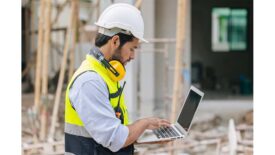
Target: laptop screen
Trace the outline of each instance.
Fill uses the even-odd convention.
[[[178,123],[187,131],[188,131],[193,118],[197,108],[199,104],[202,97],[203,96],[201,96],[191,89],[190,90],[190,91],[187,98],[183,108],[180,114],[178,119]]]

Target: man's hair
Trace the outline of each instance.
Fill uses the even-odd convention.
[[[98,33],[95,40],[95,44],[97,47],[101,47],[107,43],[113,36],[112,37],[104,35],[105,34]],[[120,48],[127,42],[131,42],[134,38],[134,36],[133,35],[129,35],[122,33],[117,33],[119,34],[115,34],[119,36],[120,44],[119,48]]]

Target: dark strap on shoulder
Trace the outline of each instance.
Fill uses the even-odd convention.
[[[86,71],[85,71],[76,76],[74,80],[71,84],[69,88],[69,90],[70,90],[77,78],[81,75],[87,72],[93,72],[98,73],[93,70],[88,70]],[[75,110],[74,106],[73,106],[71,102],[72,109],[73,108]]]
[[[97,73],[93,70],[89,70],[85,71],[76,76],[74,80],[70,86],[69,90],[71,88],[77,78],[81,75],[89,71],[92,72],[93,72]]]
[[[104,82],[106,85],[108,90],[109,96],[109,100],[112,100],[110,99],[115,98],[119,96],[122,90],[121,86],[120,88],[117,81],[117,85],[118,91],[114,93],[110,93],[110,90],[106,82]],[[69,90],[71,87],[72,87],[76,79],[81,75],[87,72],[93,72],[98,73],[96,71],[92,70],[88,70],[86,71],[85,71],[76,76],[74,80],[70,86]],[[72,104],[72,107],[75,111],[75,109]]]
[[[118,91],[114,93],[109,93],[109,99],[115,98],[119,96],[122,89],[121,86],[119,89],[118,87]],[[108,87],[108,89],[109,89],[109,88]]]

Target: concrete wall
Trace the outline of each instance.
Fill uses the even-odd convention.
[[[139,107],[140,116],[152,116],[152,111],[154,103],[155,97],[154,83],[155,79],[155,75],[154,73],[155,67],[154,63],[155,59],[155,53],[151,52],[149,53],[140,53],[138,58],[137,58],[139,62],[139,74],[138,85],[139,85],[137,89],[140,89],[139,97],[140,104]],[[146,0],[148,1],[143,1],[141,8],[141,10],[145,25],[144,36],[146,38],[154,38],[155,34],[154,30],[155,28],[155,0]],[[153,50],[154,46],[153,44],[141,44],[141,50]]]
[[[173,82],[173,77],[174,73],[171,69],[167,73],[165,72],[164,55],[159,53],[156,53],[155,58],[155,67],[156,65],[155,72],[156,77],[155,80],[155,91],[156,97],[154,109],[155,109],[155,115],[163,117],[170,117],[163,114],[163,108],[168,108],[167,111],[170,111],[170,106],[166,106],[166,104],[170,104],[169,101],[165,103],[165,96],[169,96],[172,92]],[[177,1],[175,0],[168,1],[166,0],[159,0],[155,3],[156,7],[156,18],[155,37],[158,38],[176,38],[176,23],[177,5]],[[169,44],[168,48],[169,52],[168,56],[169,60],[169,64],[172,65],[174,64],[175,46],[175,44]],[[157,48],[161,48],[164,46],[161,44],[157,44],[156,46]],[[166,77],[168,73],[168,81],[165,81],[165,75]],[[168,94],[165,92],[169,92]],[[169,90],[164,90],[167,89]]]

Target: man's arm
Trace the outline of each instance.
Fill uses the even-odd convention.
[[[125,147],[135,142],[146,129],[154,129],[158,128],[162,126],[170,126],[170,123],[166,120],[153,117],[148,117],[150,118],[146,118],[138,120],[132,124],[127,126],[129,130],[129,133],[125,143],[123,147]]]

